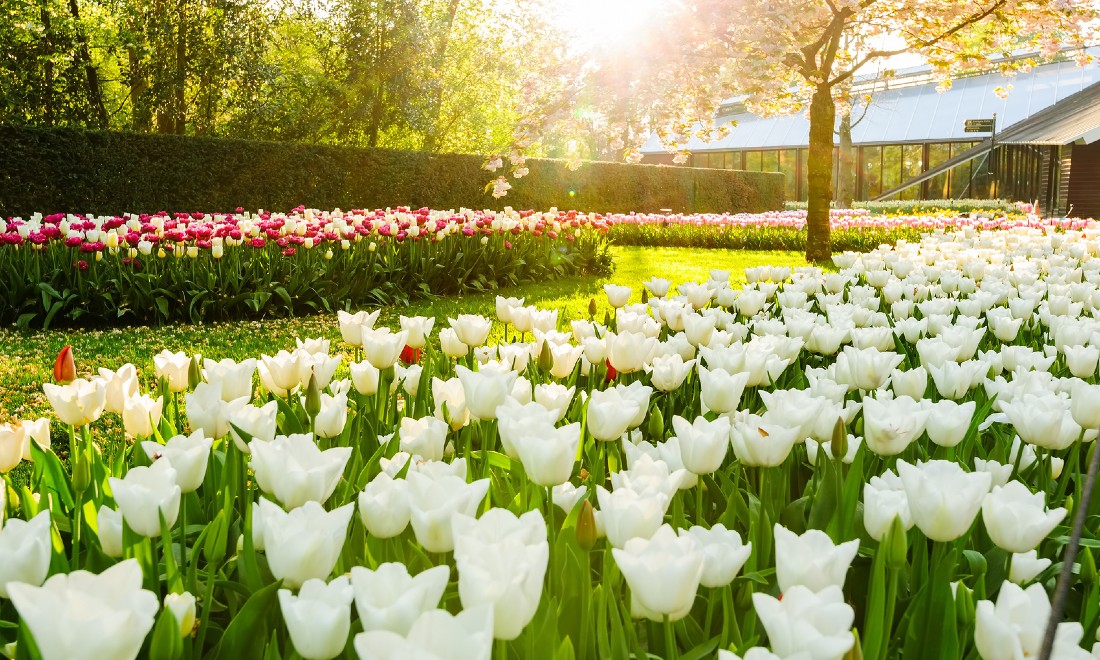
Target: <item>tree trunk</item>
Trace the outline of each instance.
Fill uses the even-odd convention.
[[[439,146],[438,122],[441,111],[443,88],[443,82],[437,78],[433,82],[428,105],[428,114],[422,146],[423,151],[435,151]],[[441,33],[440,42],[432,58],[433,68],[436,72],[440,71],[444,65],[447,48],[449,46],[451,31],[462,0],[450,0],[444,19],[439,29]]]
[[[187,70],[187,53],[186,49],[187,37],[186,0],[179,0],[178,9],[178,26],[175,63],[176,67],[173,94],[173,115],[172,120],[174,133],[182,135],[185,131],[185,94]]]
[[[374,96],[367,131],[367,146],[373,148],[377,147],[380,129],[383,118],[385,106],[384,99],[384,85],[380,83]]]
[[[841,114],[839,132],[837,187],[835,198],[836,208],[850,209],[855,195],[856,173],[856,155],[852,140],[852,131],[851,112],[850,108]]]
[[[92,109],[95,126],[101,129],[107,129],[108,120],[98,76],[98,72],[91,59],[88,43],[80,22],[79,6],[77,0],[69,0],[69,8],[76,27],[77,43],[75,57],[76,63],[84,68],[89,102]]]
[[[818,84],[812,97],[810,107],[810,126],[808,160],[808,202],[806,259],[814,263],[827,262],[831,257],[829,208],[832,196],[833,152],[833,139],[836,108],[828,85]]]
[[[45,46],[44,83],[44,118],[46,126],[53,126],[56,120],[54,88],[54,68],[52,60],[53,47],[50,12],[44,0],[40,7],[40,15],[43,26],[43,31]]]

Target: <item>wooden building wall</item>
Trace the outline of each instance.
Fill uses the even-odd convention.
[[[1096,142],[1090,145],[1074,145],[1072,152],[1072,163],[1068,187],[1068,202],[1072,215],[1087,218],[1100,218],[1100,142]]]

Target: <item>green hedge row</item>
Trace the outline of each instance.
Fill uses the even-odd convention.
[[[961,213],[982,212],[992,212],[1004,214],[1019,213],[1012,201],[1000,199],[942,199],[938,200],[897,200],[875,201],[853,201],[852,208],[865,209],[874,214],[901,215],[916,215],[943,212]],[[807,210],[807,202],[787,201],[784,206],[788,210]]]
[[[614,225],[608,235],[615,245],[713,249],[805,251],[807,231],[790,227],[761,225],[756,227],[716,226],[698,227],[691,225],[644,223]],[[833,253],[848,251],[868,252],[883,244],[894,244],[903,239],[914,243],[921,239],[922,229],[900,226],[889,228],[869,227],[832,229],[830,237]]]
[[[228,212],[236,208],[286,210],[301,204],[321,209],[397,207],[500,209],[506,207],[543,210],[553,207],[600,212],[658,212],[664,208],[679,212],[756,212],[782,208],[784,179],[781,174],[590,162],[572,172],[560,160],[528,160],[529,175],[514,182],[509,195],[495,200],[484,188],[494,175],[484,170],[482,156],[365,149],[177,136],[0,126],[0,216],[58,212],[113,214],[125,212],[187,211]]]

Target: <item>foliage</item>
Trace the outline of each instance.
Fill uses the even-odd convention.
[[[897,215],[913,215],[946,213],[973,213],[985,215],[995,215],[1016,214],[1020,213],[1015,203],[1005,200],[969,199],[941,199],[937,200],[895,200],[873,201],[854,201],[851,208],[868,210],[872,214]],[[807,202],[787,201],[783,207],[788,210],[807,210]],[[840,252],[844,248],[835,248]]]
[[[97,213],[156,212],[160,210],[230,212],[237,208],[289,209],[305,201],[318,208],[428,207],[433,208],[556,208],[601,212],[657,212],[665,208],[687,212],[765,211],[782,205],[783,175],[601,163],[572,172],[560,161],[530,161],[530,175],[515,183],[511,197],[498,201],[486,193],[482,158],[467,155],[329,147],[172,136],[0,127],[0,214],[10,216],[44,212],[72,211]]]
[[[610,233],[611,239],[618,245],[676,247],[689,247],[703,249],[764,250],[805,251],[807,234],[805,229],[786,226],[763,225],[756,227],[728,225],[702,226],[654,223],[616,225]],[[900,240],[919,241],[922,231],[912,227],[898,226],[889,228],[832,229],[832,241],[834,250],[843,251],[868,252],[884,244],[894,244]]]
[[[482,153],[505,143],[515,120],[515,104],[522,75],[537,70],[541,51],[533,45],[547,33],[535,28],[539,14],[534,2],[513,3],[502,0],[179,0],[15,0],[0,10],[0,117],[13,125],[77,127],[415,149]]]
[[[39,327],[74,323],[84,325],[214,321],[335,311],[353,306],[407,304],[411,298],[490,290],[507,285],[610,270],[605,224],[574,214],[500,214],[410,213],[407,209],[389,213],[280,215],[193,217],[188,214],[90,218],[55,215],[38,222],[0,222],[3,259],[0,263],[0,322]]]

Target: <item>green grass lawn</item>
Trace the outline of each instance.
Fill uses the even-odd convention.
[[[66,343],[73,346],[79,375],[86,377],[94,375],[98,367],[115,368],[130,361],[142,372],[146,387],[152,383],[152,356],[165,349],[201,354],[214,359],[228,358],[243,359],[294,347],[296,337],[323,337],[333,339],[333,351],[343,350],[350,356],[350,348],[341,343],[335,315],[322,315],[206,325],[179,325],[88,330],[73,329],[23,332],[0,328],[0,423],[51,415],[50,407],[42,393],[41,384],[51,379],[54,357]],[[632,302],[640,301],[642,282],[656,275],[676,283],[706,280],[711,269],[731,270],[731,283],[743,283],[743,269],[761,265],[797,267],[807,265],[801,254],[792,252],[756,252],[678,248],[613,247],[616,271],[608,277],[578,277],[508,288],[493,292],[421,301],[406,307],[384,308],[378,324],[396,327],[399,315],[437,317],[436,329],[447,326],[446,317],[466,313],[495,316],[495,295],[522,297],[530,304],[549,309],[561,309],[561,321],[587,317],[589,300],[595,298],[600,308],[598,319],[609,309],[601,287],[608,282],[634,287]],[[121,434],[121,425],[113,414],[102,420],[97,431],[108,435]]]

